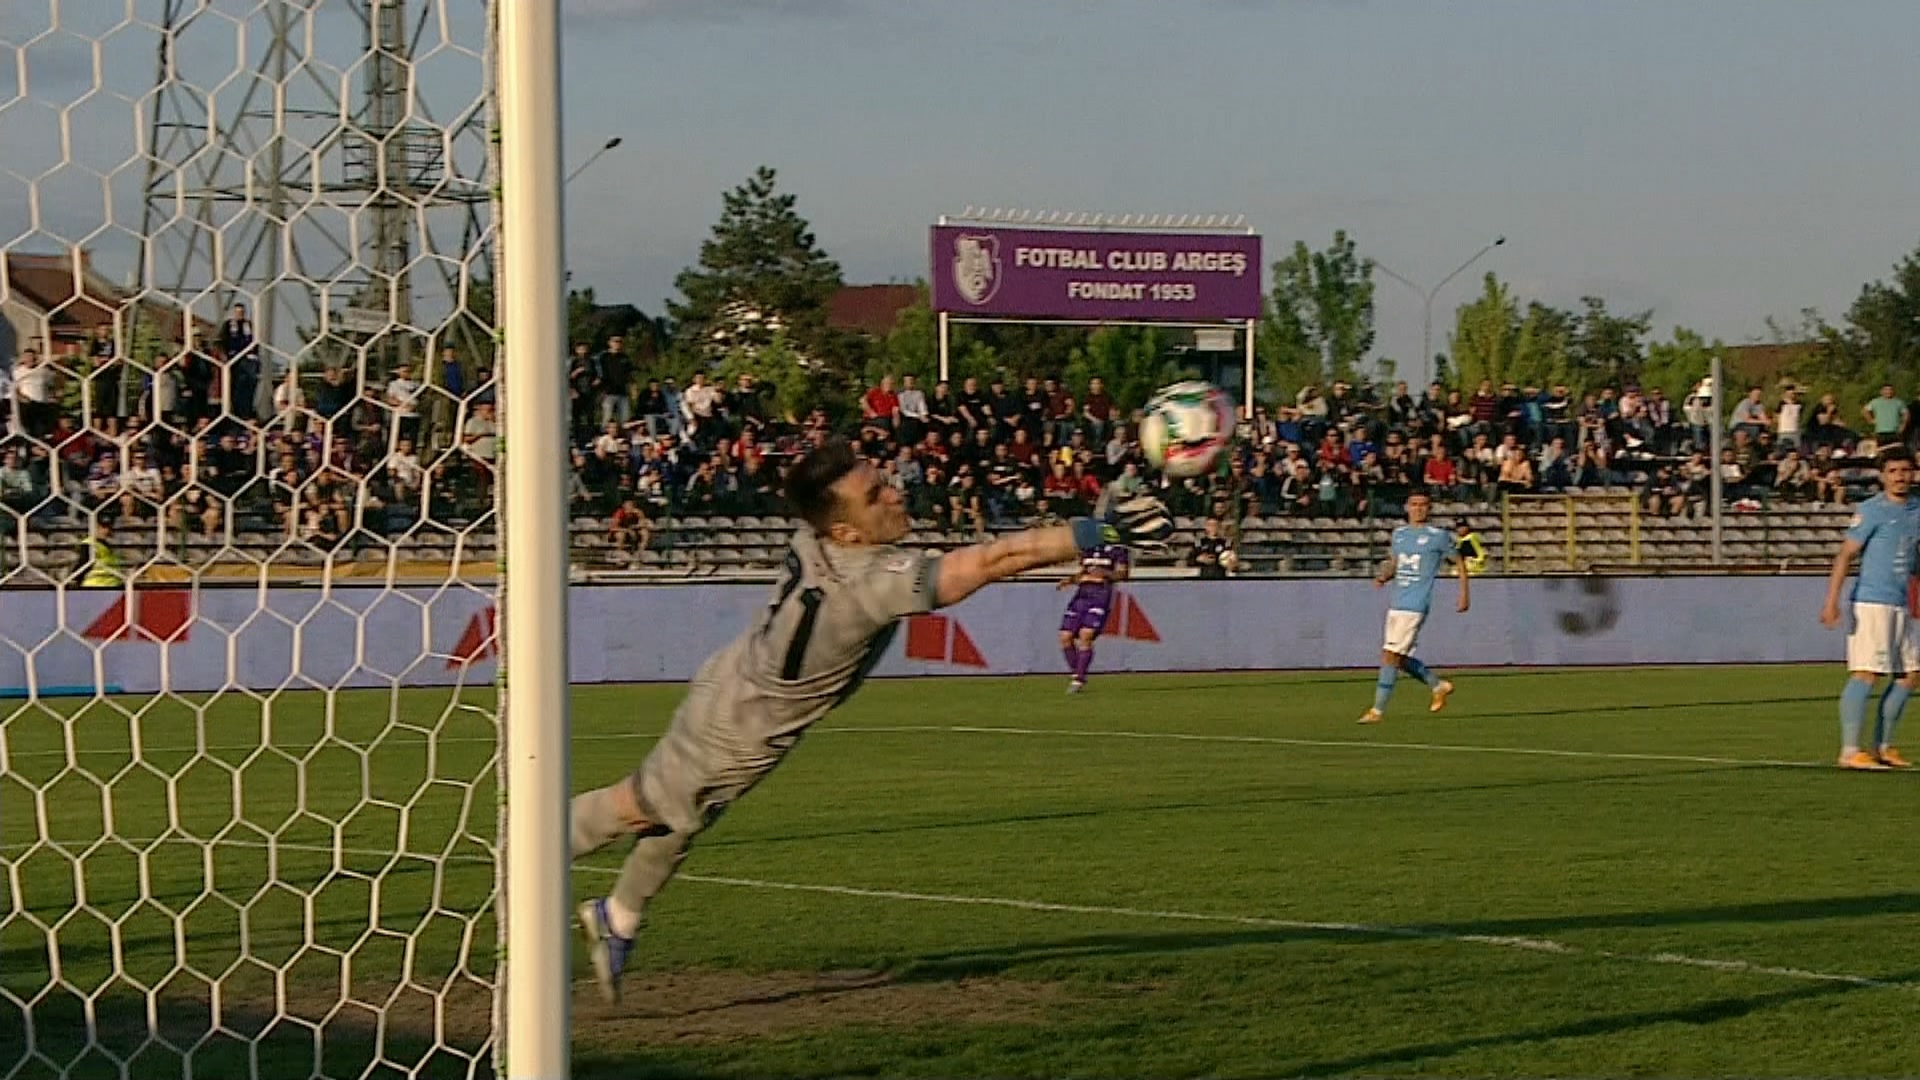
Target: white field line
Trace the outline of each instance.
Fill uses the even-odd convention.
[[[1453,753],[1475,753],[1566,758],[1724,765],[1728,766],[1825,767],[1821,762],[1651,753],[1591,751],[1530,747],[1368,740],[1318,739],[1274,736],[1135,731],[1111,729],[1053,729],[1004,726],[928,725],[870,730],[939,731],[955,733],[1146,740],[1388,750]]]
[[[1629,752],[1594,751],[1532,747],[1347,739],[1317,739],[1276,736],[1141,731],[1113,729],[1033,728],[1005,726],[923,724],[919,725],[871,725],[815,728],[811,734],[959,734],[1240,744],[1342,749],[1529,756],[1574,759],[1655,762],[1751,767],[1828,768],[1827,762],[1816,761]],[[142,748],[146,755],[201,752],[240,753],[269,748],[297,756],[327,745],[367,750],[372,744],[331,738],[316,743],[293,745],[257,744],[151,747]],[[450,736],[429,740],[427,732],[405,728],[405,740],[390,732],[381,735],[397,748],[430,741],[438,745],[495,742],[490,737]],[[610,733],[573,736],[578,742],[647,741],[659,738],[658,733]],[[8,755],[15,759],[68,757],[66,749],[14,750]],[[128,756],[118,748],[76,748],[74,757]]]
[[[1805,982],[1837,984],[1866,988],[1920,991],[1920,982],[1889,980],[1864,975],[1761,964],[1745,960],[1696,957],[1672,952],[1640,953],[1578,946],[1550,939],[1500,935],[1468,934],[1387,924],[1298,920],[1258,916],[1029,900],[1013,898],[929,893],[838,885],[809,884],[682,872],[679,879],[706,885],[908,903],[995,908],[1030,912],[1290,930],[1480,946],[1538,954],[1679,967]],[[492,860],[476,856],[399,852],[318,845],[232,840],[208,841],[174,836],[124,840],[141,849],[165,841],[203,849],[221,846],[299,852],[346,858],[404,859],[492,866]],[[590,866],[577,870],[611,877],[619,873],[618,868]],[[6,845],[4,850],[19,851],[32,845]]]
[[[1548,939],[1459,933],[1400,926],[1345,922],[1325,922],[1115,906],[1074,904],[995,897],[936,894],[845,886],[805,884],[683,873],[681,879],[713,885],[915,903],[987,907],[1039,912],[1239,926],[1476,945],[1554,955],[1673,966],[1812,982],[1835,983],[1863,987],[1920,991],[1920,983],[1880,979],[1866,976],[1760,964],[1748,961],[1694,957],[1676,953],[1637,953],[1582,947]],[[595,867],[590,870],[614,875],[619,871]]]

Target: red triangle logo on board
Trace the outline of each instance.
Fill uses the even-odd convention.
[[[150,643],[183,643],[188,641],[193,614],[191,590],[170,589],[166,590],[139,590],[123,594],[83,631],[83,638],[106,642],[142,641]]]
[[[962,625],[956,620],[952,620],[953,634],[948,660],[951,664],[981,668],[988,668],[987,663]]]
[[[495,657],[498,652],[497,643],[496,608],[490,605],[472,617],[447,662],[446,667],[450,670]]]
[[[989,666],[971,638],[956,619],[941,614],[919,614],[908,619],[905,649],[907,658],[925,662],[984,668]]]
[[[1128,640],[1156,643],[1162,641],[1156,629],[1136,599],[1129,594],[1117,593],[1101,633],[1109,635],[1118,635]]]
[[[1129,640],[1156,643],[1162,641],[1156,629],[1137,599],[1129,595],[1123,597],[1122,604],[1126,612],[1123,636]]]

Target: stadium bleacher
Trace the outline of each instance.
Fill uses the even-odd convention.
[[[1612,412],[1589,394],[1581,428],[1540,418],[1547,394],[1486,391],[1454,413],[1433,391],[1418,399],[1335,383],[1328,398],[1262,409],[1243,429],[1230,472],[1177,484],[1145,473],[1123,408],[1076,402],[1068,386],[936,392],[908,408],[887,383],[866,392],[864,417],[839,424],[904,492],[918,517],[908,543],[941,549],[1079,511],[1110,490],[1154,490],[1180,515],[1172,563],[1178,565],[1210,514],[1224,520],[1243,575],[1366,575],[1378,564],[1407,491],[1432,491],[1440,521],[1468,520],[1487,547],[1489,573],[1640,572],[1713,566],[1704,463],[1685,424],[1655,417],[1629,392]],[[73,404],[91,359],[72,342],[52,375],[59,407],[13,410],[0,474],[16,466],[0,552],[0,584],[67,582],[83,573],[90,541],[101,540],[143,581],[328,573],[403,576],[453,564],[490,574],[498,551],[491,515],[495,427],[491,383],[417,407],[421,388],[403,376],[355,387],[333,371],[281,389],[271,419],[234,415],[222,400],[197,400],[146,418],[158,396],[150,378],[123,413],[95,415]],[[821,409],[800,421],[768,421],[766,387],[747,378],[696,403],[657,388],[638,402],[633,420],[596,429],[591,397],[575,405],[571,545],[579,574],[671,577],[766,573],[777,566],[792,527],[774,496],[781,462],[831,429]],[[1722,470],[1732,470],[1718,569],[1794,573],[1825,567],[1849,511],[1832,501],[1871,493],[1873,465],[1850,431],[1809,432],[1807,448],[1737,433]],[[152,490],[138,490],[127,469],[144,456]],[[212,533],[181,505],[220,510]],[[211,372],[231,361],[217,346],[201,365]],[[1791,463],[1806,474],[1790,485],[1776,472]],[[1517,460],[1528,465],[1521,483],[1506,474]]]

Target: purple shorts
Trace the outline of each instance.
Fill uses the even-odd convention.
[[[1063,616],[1060,628],[1062,632],[1078,634],[1083,631],[1091,631],[1097,636],[1105,627],[1108,611],[1106,601],[1086,598],[1075,598],[1069,604]]]

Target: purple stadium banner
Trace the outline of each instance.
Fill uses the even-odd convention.
[[[931,274],[934,311],[960,316],[1079,320],[1216,321],[1256,319],[1260,315],[1262,271],[1259,236],[1004,228],[987,226],[934,226],[931,239]]]

